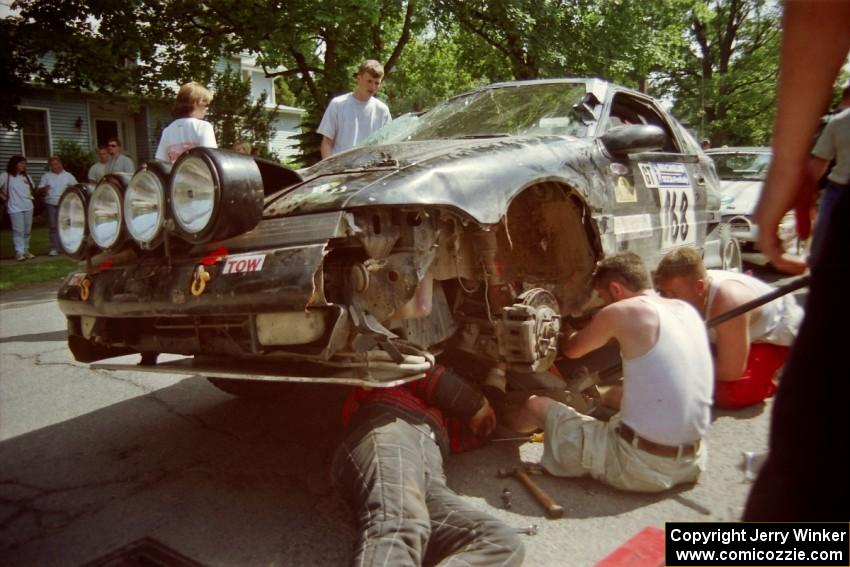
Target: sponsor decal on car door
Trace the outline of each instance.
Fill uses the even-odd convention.
[[[698,241],[695,227],[696,217],[695,213],[696,203],[695,191],[685,164],[681,162],[657,162],[651,161],[638,164],[645,186],[657,193],[659,209],[659,221],[661,229],[661,249],[688,244],[694,244]]]

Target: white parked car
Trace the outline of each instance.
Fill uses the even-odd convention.
[[[710,149],[705,152],[714,161],[717,174],[720,180],[721,209],[722,220],[730,226],[731,233],[740,243],[743,261],[761,265],[767,264],[767,259],[760,251],[757,244],[758,234],[758,227],[754,222],[752,216],[759,199],[772,156],[770,147],[723,147],[715,149]],[[803,255],[803,246],[796,233],[796,224],[793,212],[788,212],[780,223],[779,234],[786,251],[799,255]]]

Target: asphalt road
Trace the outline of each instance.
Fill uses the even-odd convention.
[[[244,401],[220,392],[200,377],[94,371],[72,360],[65,343],[65,322],[48,287],[0,295],[0,564],[11,566],[80,565],[147,536],[205,565],[325,566],[345,564],[355,539],[347,511],[328,484],[329,460],[340,433],[337,416],[345,391],[327,386],[304,386],[288,399],[263,402]],[[547,520],[533,499],[512,479],[496,479],[496,469],[537,461],[542,449],[538,444],[499,443],[449,459],[446,468],[450,485],[465,498],[515,527],[539,524],[539,535],[525,536],[527,565],[592,566],[647,525],[663,529],[665,521],[713,521],[738,519],[750,485],[742,469],[742,451],[762,451],[766,448],[770,402],[738,412],[716,412],[708,439],[710,466],[698,483],[659,496],[622,493],[589,479],[538,478],[538,482],[567,510],[564,519]],[[501,492],[508,487],[514,495],[511,511],[502,509]]]

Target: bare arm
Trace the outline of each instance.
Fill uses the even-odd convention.
[[[763,191],[755,213],[755,219],[759,226],[759,245],[774,265],[786,271],[798,272],[806,266],[801,260],[795,260],[784,253],[777,231],[781,218],[793,205],[801,188],[811,183],[806,166],[812,140],[820,114],[827,108],[833,82],[850,49],[850,0],[824,0],[813,2],[802,0],[787,0],[785,7],[777,111],[773,136],[773,157]]]
[[[612,304],[600,310],[590,323],[581,330],[573,332],[562,341],[562,350],[564,355],[570,358],[578,358],[607,344],[615,335],[615,330],[618,319],[617,313],[620,309],[620,305]]]
[[[326,136],[323,136],[320,149],[321,153],[322,159],[325,159],[331,156],[335,140]]]

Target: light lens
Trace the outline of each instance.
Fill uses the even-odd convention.
[[[85,204],[81,194],[75,191],[67,191],[62,197],[59,203],[58,214],[58,232],[61,246],[66,254],[73,255],[79,253],[85,240],[86,218]]]
[[[144,245],[151,245],[161,232],[164,220],[164,188],[160,179],[154,172],[144,170],[137,173],[128,184],[124,197],[124,205],[125,223],[132,238]]]
[[[217,196],[212,172],[205,162],[198,157],[192,156],[180,161],[172,173],[171,191],[172,207],[175,221],[180,229],[191,235],[197,235],[207,227],[211,221],[217,204]]]
[[[88,221],[92,237],[96,244],[105,250],[116,244],[121,232],[122,217],[121,196],[119,190],[109,182],[102,182],[96,188],[91,197],[88,210]]]

